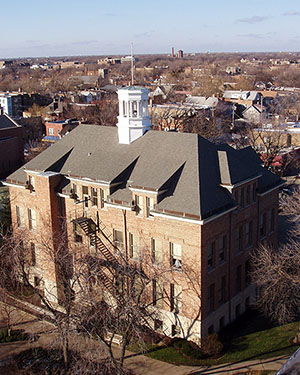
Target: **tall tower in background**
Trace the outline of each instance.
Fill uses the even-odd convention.
[[[177,57],[179,58],[183,58],[183,51],[182,50],[178,50]]]
[[[172,57],[175,57],[174,47],[172,47],[171,54]]]

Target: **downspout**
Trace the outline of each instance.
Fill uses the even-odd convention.
[[[125,258],[127,262],[128,260],[128,252],[127,235],[127,225],[126,214],[126,210],[122,210],[123,216],[123,228],[124,238],[124,242]]]
[[[229,215],[229,243],[228,262],[228,298],[229,304],[228,302],[229,314],[229,323],[233,322],[232,321],[231,312],[232,303],[231,302],[232,297],[231,294],[231,262],[232,244],[232,212],[230,212]]]

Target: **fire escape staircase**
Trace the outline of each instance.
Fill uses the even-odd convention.
[[[96,254],[98,250],[106,262],[107,266],[106,268],[111,272],[111,268],[116,268],[118,264],[118,261],[109,249],[97,234],[97,230],[107,239],[112,247],[114,246],[104,232],[100,228],[100,224],[98,227],[96,224],[91,218],[81,217],[82,218],[75,219],[74,222],[79,225],[83,232],[88,236],[90,240],[90,244],[96,248]],[[108,291],[113,292],[114,288],[114,284],[107,274],[103,271],[102,267],[97,267],[97,272],[103,284]]]

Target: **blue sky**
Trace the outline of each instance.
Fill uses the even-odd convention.
[[[1,22],[2,36],[0,46],[0,58],[41,56],[130,54],[130,42],[134,43],[135,54],[154,53],[170,53],[172,46],[185,52],[276,51],[300,51],[300,0],[249,0],[244,2],[239,0],[153,0],[149,1],[137,0],[53,0],[49,1],[37,0],[0,0],[2,17]]]

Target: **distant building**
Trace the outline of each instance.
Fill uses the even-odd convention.
[[[75,119],[66,119],[68,120],[56,121],[51,121],[45,122],[46,132],[46,136],[41,140],[44,142],[48,142],[52,143],[57,141],[61,139],[61,138],[72,130],[79,125],[79,122]]]
[[[124,56],[126,57],[121,57],[121,63],[127,63],[132,61],[133,60],[134,62],[138,62],[139,60],[139,59],[133,56]]]
[[[180,49],[177,53],[177,57],[179,58],[183,58],[183,51],[181,50]]]
[[[15,93],[0,93],[0,105],[3,109],[4,113],[11,117],[15,117],[22,116],[23,109],[22,106],[22,95]]]
[[[174,47],[172,47],[171,54],[172,57],[175,57],[175,54]]]
[[[2,109],[0,116],[0,179],[4,178],[21,166],[24,158],[24,149],[23,134],[23,130],[22,126],[18,124],[11,118],[6,114],[4,114]]]

